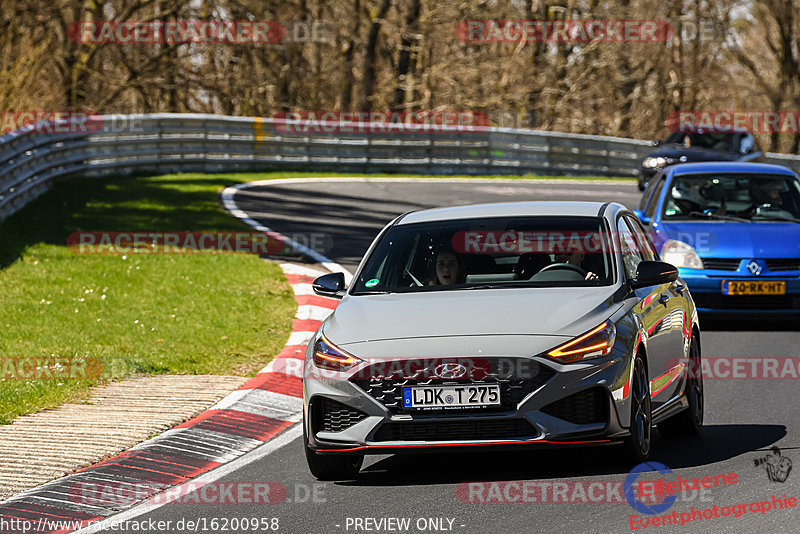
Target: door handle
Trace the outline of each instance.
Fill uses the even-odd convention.
[[[659,299],[659,303],[664,305],[666,306],[668,301],[670,300],[670,296],[668,294],[664,293],[662,293]]]

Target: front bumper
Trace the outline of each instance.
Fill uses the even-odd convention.
[[[732,315],[793,315],[800,314],[800,272],[772,273],[759,276],[747,276],[738,271],[705,270],[679,268],[679,275],[687,283],[698,312],[706,314]],[[786,281],[786,295],[723,295],[722,290],[722,280],[745,281]]]
[[[305,402],[304,421],[309,448],[320,453],[348,454],[377,454],[483,448],[489,447],[493,450],[531,446],[537,448],[613,444],[628,435],[627,426],[630,419],[630,400],[627,386],[630,374],[630,351],[615,348],[610,355],[589,363],[563,365],[545,358],[504,358],[508,361],[524,362],[531,371],[523,380],[516,376],[501,384],[502,406],[488,409],[423,412],[403,408],[397,401],[403,386],[416,385],[413,380],[366,380],[362,377],[330,378],[313,365],[307,368],[304,382]],[[424,386],[443,382],[426,380]]]

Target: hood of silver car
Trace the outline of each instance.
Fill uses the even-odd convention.
[[[556,288],[529,288],[450,290],[430,292],[356,296],[346,296],[326,323],[324,331],[327,337],[338,345],[368,341],[430,337],[505,335],[545,335],[576,336],[599,324],[617,309],[612,300],[613,287]]]

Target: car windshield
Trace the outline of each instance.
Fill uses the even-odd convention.
[[[738,150],[737,134],[727,133],[689,133],[678,132],[670,134],[664,144],[678,144],[687,147],[695,147],[722,151],[735,152]]]
[[[758,221],[793,220],[800,219],[800,185],[794,177],[783,175],[737,173],[733,174],[710,173],[706,174],[677,175],[672,182],[671,189],[666,198],[663,215],[664,220],[731,220]]]
[[[436,291],[455,289],[480,289],[516,287],[585,286],[611,285],[613,279],[612,255],[603,219],[595,217],[496,217],[394,225],[387,231],[368,258],[354,285],[353,294]]]

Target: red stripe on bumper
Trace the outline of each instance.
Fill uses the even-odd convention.
[[[419,444],[397,445],[371,445],[339,449],[319,449],[320,452],[349,452],[363,450],[411,448],[433,448],[456,447],[485,446],[531,444],[573,445],[580,444],[589,444],[610,443],[610,440],[604,439],[602,440],[592,440],[563,442],[543,440],[484,442],[469,442],[453,444]]]

